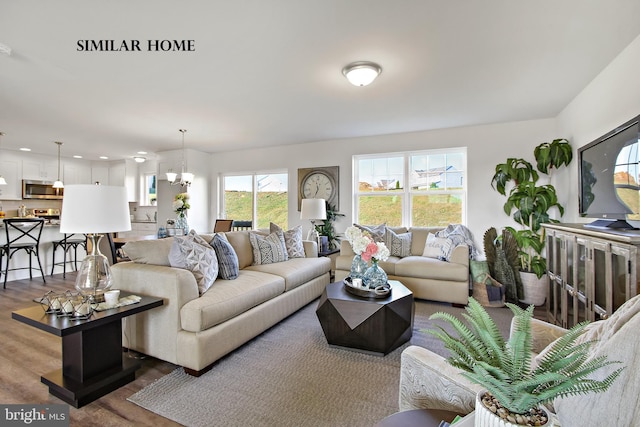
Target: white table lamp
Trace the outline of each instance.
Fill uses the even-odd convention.
[[[307,219],[311,221],[312,226],[308,234],[307,239],[308,240],[316,241],[319,246],[319,236],[315,228],[315,220],[326,220],[326,203],[324,199],[303,199],[301,202],[301,219]]]
[[[60,232],[66,234],[78,233],[87,234],[91,240],[91,250],[82,263],[75,282],[76,289],[82,293],[95,295],[108,289],[112,284],[112,277],[108,260],[99,250],[99,244],[104,233],[118,232],[131,230],[130,218],[126,187],[95,185],[67,185],[64,192],[61,217]]]

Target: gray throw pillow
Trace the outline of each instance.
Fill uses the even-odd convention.
[[[283,232],[285,246],[287,250],[288,258],[304,258],[305,256],[303,241],[302,236],[302,227],[303,226],[299,225],[290,230],[285,231],[280,227],[274,223],[270,223],[270,232],[273,233],[279,231]]]
[[[173,241],[169,255],[169,260],[172,267],[187,269],[193,273],[198,285],[199,294],[202,295],[213,283],[217,277],[218,273],[218,264],[215,251],[206,240],[196,234],[192,229],[187,236],[176,236]]]
[[[268,264],[287,261],[288,257],[282,231],[278,231],[265,236],[255,232],[251,231],[249,235],[254,257],[253,265],[257,265]]]
[[[235,251],[224,235],[225,234],[216,234],[212,240],[211,245],[215,250],[218,261],[219,273],[219,277],[226,280],[233,280],[237,278],[239,274],[239,263],[237,255]]]
[[[383,242],[384,240],[386,227],[386,223],[375,226],[368,226],[356,224],[352,224],[356,227],[369,234],[374,241],[375,242]]]
[[[385,235],[385,239],[384,243],[388,248],[391,256],[405,257],[411,255],[411,245],[412,233],[408,232],[400,234],[396,234],[395,232],[388,228],[386,228]]]

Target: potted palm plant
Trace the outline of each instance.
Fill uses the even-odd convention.
[[[546,270],[546,261],[543,255],[545,239],[543,223],[558,222],[549,215],[555,207],[561,218],[564,213],[564,207],[559,203],[555,187],[549,183],[539,184],[540,174],[547,175],[550,183],[553,171],[570,163],[573,155],[571,146],[566,139],[556,139],[551,142],[542,143],[534,149],[536,167],[524,159],[509,158],[506,162],[497,165],[491,183],[492,188],[508,197],[502,209],[519,224],[522,228],[507,227],[518,243],[521,278],[525,295],[523,302],[541,305],[546,295],[546,281],[544,277]],[[507,188],[510,184],[511,187],[507,196]],[[540,298],[531,298],[535,294]]]
[[[606,391],[625,367],[616,368],[602,380],[592,379],[591,374],[606,366],[621,362],[610,361],[605,357],[588,358],[591,341],[576,342],[588,322],[579,323],[558,339],[550,350],[540,356],[537,366],[532,366],[533,355],[533,341],[531,328],[534,306],[530,306],[525,310],[514,304],[507,304],[514,314],[511,336],[507,341],[502,336],[494,321],[477,301],[470,297],[465,316],[468,326],[455,316],[441,312],[433,314],[429,319],[441,319],[453,328],[457,336],[452,335],[441,326],[427,331],[439,338],[452,355],[446,360],[453,366],[462,370],[465,377],[484,388],[476,397],[475,426],[548,425],[549,417],[542,405],[558,397]]]

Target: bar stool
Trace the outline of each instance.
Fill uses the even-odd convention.
[[[63,267],[63,278],[66,278],[66,265],[73,262],[74,270],[77,271],[77,250],[80,246],[84,248],[85,252],[87,252],[87,236],[83,233],[82,238],[78,237],[73,237],[77,234],[64,234],[64,238],[59,240],[53,241],[52,264],[51,275],[53,275],[55,266],[60,265]],[[63,250],[63,262],[56,262],[56,252],[59,247]],[[71,250],[73,250],[73,259],[67,257]]]
[[[4,281],[3,288],[6,288],[7,276],[9,271],[25,269],[29,269],[30,279],[32,279],[32,258],[35,254],[44,284],[46,282],[39,256],[39,246],[44,220],[40,218],[12,218],[4,220],[4,225],[6,236],[6,241],[0,248],[0,267],[2,264],[2,257],[7,256],[4,272]],[[10,260],[15,253],[23,249],[29,256],[29,267],[23,267],[9,268]]]

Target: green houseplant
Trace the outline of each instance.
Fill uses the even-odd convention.
[[[588,322],[579,323],[557,340],[550,350],[541,355],[538,366],[533,367],[531,363],[534,355],[531,322],[534,306],[530,306],[525,310],[513,304],[507,304],[514,314],[512,331],[509,339],[505,340],[491,317],[477,301],[470,298],[464,317],[468,325],[449,313],[435,313],[429,318],[442,320],[452,327],[457,336],[452,335],[441,326],[427,331],[440,339],[452,355],[446,360],[453,366],[462,370],[465,377],[485,388],[489,395],[480,392],[478,401],[496,401],[508,411],[503,418],[517,420],[535,417],[540,411],[535,409],[557,397],[606,391],[625,367],[616,369],[600,381],[589,377],[592,373],[606,366],[620,362],[610,361],[605,357],[588,358],[591,341],[576,342]]]
[[[536,162],[536,169],[531,163],[524,159],[508,158],[506,162],[497,165],[490,185],[501,194],[508,198],[503,207],[503,211],[523,227],[518,230],[512,227],[506,227],[515,237],[519,247],[520,271],[535,273],[538,278],[542,277],[546,270],[546,262],[542,254],[545,244],[543,223],[558,222],[550,217],[550,211],[556,207],[561,217],[564,213],[564,207],[559,203],[555,187],[550,184],[539,185],[540,173],[548,176],[550,182],[553,171],[570,163],[573,155],[571,146],[566,139],[556,139],[551,142],[546,142],[539,145],[534,149],[534,155]],[[509,192],[507,196],[507,186],[513,184]]]
[[[314,226],[316,230],[320,236],[326,236],[328,239],[330,249],[334,249],[337,248],[340,241],[340,239],[335,231],[334,224],[333,224],[337,218],[344,215],[337,212],[334,205],[330,205],[327,201],[326,203],[326,219],[320,224]]]

